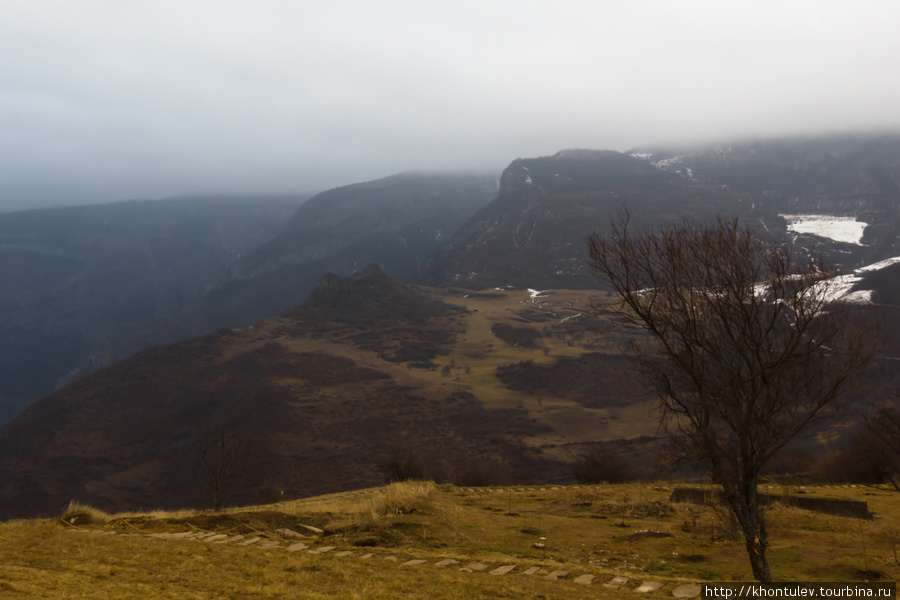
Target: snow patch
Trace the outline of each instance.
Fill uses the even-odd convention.
[[[679,155],[671,158],[661,160],[652,164],[658,168],[663,169],[667,169],[680,162],[684,159],[685,156]]]
[[[879,270],[887,267],[894,264],[900,263],[900,257],[892,257],[860,268],[855,270],[855,273],[861,273]]]
[[[873,290],[858,290],[848,294],[841,299],[845,302],[866,304],[873,302]]]
[[[631,153],[630,156],[640,159],[646,160],[650,160],[651,159],[653,155],[648,153],[639,153],[635,152],[637,153]]]
[[[861,274],[876,271],[887,267],[894,264],[900,263],[900,257],[892,257],[857,269],[851,274],[838,276],[828,282],[834,284],[834,290],[828,296],[827,301],[841,300],[845,302],[862,303],[871,303],[873,300],[873,290],[858,290],[851,292],[850,289],[862,280]]]
[[[528,291],[531,298],[533,304],[537,298],[547,297],[547,294],[542,291],[529,288]]]
[[[860,276],[853,274],[839,276],[827,281],[815,284],[813,287],[820,285],[828,285],[830,289],[825,297],[825,302],[832,302],[840,300],[844,300],[851,295],[850,289],[861,280]]]
[[[810,234],[831,239],[840,242],[862,245],[861,241],[867,222],[857,221],[855,217],[839,217],[828,215],[796,215],[780,214],[788,222],[788,230],[792,232]]]

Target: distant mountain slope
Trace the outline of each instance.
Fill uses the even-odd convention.
[[[587,270],[585,239],[593,230],[608,224],[610,215],[623,206],[627,206],[637,224],[642,225],[657,219],[707,216],[722,212],[741,211],[740,196],[719,186],[693,182],[659,169],[646,161],[613,151],[567,150],[548,157],[516,160],[504,171],[497,198],[468,221],[448,245],[428,259],[414,280],[428,285],[464,285],[478,288],[504,285],[565,288],[595,287],[596,283]]]
[[[370,263],[377,263],[395,278],[405,280],[427,257],[450,239],[460,224],[493,198],[496,192],[496,181],[493,177],[467,174],[403,173],[382,179],[340,187],[318,194],[297,209],[289,224],[278,236],[234,262],[222,277],[181,309],[108,345],[95,357],[98,364],[106,365],[146,347],[188,338],[224,327],[242,327],[284,311],[304,301],[321,277],[328,272],[348,275]]]
[[[507,285],[564,288],[596,287],[596,283],[586,267],[585,237],[597,227],[603,227],[618,208],[627,205],[637,225],[660,219],[688,217],[705,217],[721,212],[741,211],[740,196],[719,186],[693,182],[661,170],[646,161],[613,151],[567,150],[548,157],[515,160],[503,173],[499,194],[496,199],[470,219],[447,246],[430,257],[414,280],[427,285],[464,285],[477,288]]]
[[[571,462],[584,448],[604,440],[646,471],[653,470],[656,428],[647,393],[619,350],[643,332],[614,320],[592,315],[587,306],[605,295],[595,290],[530,290],[511,288],[480,293],[453,287],[431,289],[400,285],[375,264],[349,277],[326,275],[304,304],[247,328],[223,330],[184,342],[149,349],[72,383],[33,404],[0,431],[0,518],[58,514],[72,498],[109,510],[166,507],[208,506],[209,500],[192,473],[200,454],[199,435],[205,428],[233,433],[252,446],[246,476],[237,483],[229,502],[243,504],[365,487],[384,480],[379,465],[395,448],[458,482],[571,481]],[[893,394],[900,376],[898,360],[880,360],[853,398],[860,404]],[[853,431],[854,421],[823,422],[799,445],[818,455]],[[886,298],[897,270],[864,271],[856,284]]]
[[[7,421],[21,404],[52,391],[57,383],[87,363],[93,351],[136,328],[150,323],[178,307],[219,276],[230,263],[280,232],[304,196],[262,196],[258,197],[198,197],[22,211],[0,215],[0,373],[0,423]]]
[[[638,148],[624,154],[610,151],[568,150],[549,157],[515,160],[504,172],[498,197],[462,226],[453,240],[427,260],[413,280],[430,285],[463,285],[476,288],[510,285],[538,287],[595,287],[586,267],[584,238],[593,231],[605,229],[614,211],[626,205],[636,227],[681,218],[709,219],[717,214],[736,215],[774,242],[791,241],[810,251],[823,252],[828,260],[846,271],[900,253],[900,135],[885,134],[763,140],[695,148]],[[792,232],[784,215],[794,215],[794,221],[831,216],[859,222],[860,240],[830,239],[823,234]]]
[[[0,431],[0,517],[54,513],[74,497],[109,508],[202,505],[204,501],[190,470],[198,455],[197,436],[203,427],[226,428],[253,442],[251,468],[233,498],[243,502],[258,500],[275,490],[285,490],[293,497],[379,483],[378,458],[389,446],[406,442],[439,460],[459,463],[469,458],[494,456],[537,476],[562,466],[518,445],[523,437],[548,429],[519,408],[487,408],[463,385],[447,385],[448,379],[426,368],[406,366],[405,362],[450,354],[463,327],[464,308],[444,302],[429,293],[400,286],[375,265],[347,279],[331,274],[318,285],[307,302],[285,314],[242,330],[225,330],[185,342],[146,350],[109,368],[87,376],[38,401]]]
[[[715,183],[752,196],[752,214],[775,234],[793,238],[802,246],[824,252],[831,262],[848,270],[900,254],[900,134],[848,134],[844,135],[759,140],[692,148],[640,148],[629,152],[662,170],[695,181]],[[853,218],[866,225],[859,244],[835,244],[833,240],[804,234],[797,236],[787,233],[782,214],[801,215],[827,215]]]
[[[287,228],[277,237],[236,262],[229,271],[232,280],[251,279],[285,266],[309,263],[328,264],[328,271],[347,274],[372,262],[379,262],[392,276],[402,279],[415,270],[423,259],[450,239],[460,224],[492,199],[496,192],[496,178],[487,176],[458,174],[404,173],[373,181],[345,186],[321,193],[298,209]]]

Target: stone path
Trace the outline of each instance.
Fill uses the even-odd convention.
[[[474,573],[478,572],[498,576],[539,576],[552,581],[566,580],[582,585],[596,585],[597,575],[593,573],[582,573],[570,579],[571,567],[559,568],[532,566],[522,569],[518,563],[491,564],[477,561],[462,565],[457,559],[447,558],[434,561],[422,558],[399,558],[393,555],[386,555],[383,560],[397,563],[399,567],[414,569],[426,567],[458,569],[463,572]],[[285,546],[279,540],[267,540],[260,536],[246,538],[242,535],[231,535],[222,533],[197,531],[193,532],[144,534],[140,533],[118,534],[133,537],[142,537],[169,540],[190,540],[219,545],[243,546],[273,550],[282,549],[291,553],[303,551],[315,555],[324,555],[338,549],[334,546],[312,546],[303,542],[295,542]],[[641,595],[662,593],[678,599],[691,599],[700,596],[700,585],[695,583],[669,583],[651,580],[633,581],[624,576],[615,576],[600,581],[601,587],[614,590],[628,590]],[[377,555],[372,553],[357,555],[352,550],[340,550],[330,555],[342,559],[368,560]],[[99,534],[116,535],[115,531],[72,528],[71,531]]]

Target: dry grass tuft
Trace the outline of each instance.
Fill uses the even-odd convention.
[[[113,516],[101,510],[72,500],[68,506],[60,517],[61,521],[69,525],[82,526],[90,524],[105,524],[112,520]]]
[[[404,482],[393,483],[387,486],[384,493],[368,500],[365,506],[356,516],[354,524],[361,529],[374,529],[380,526],[384,518],[389,515],[403,515],[421,510],[423,500],[430,497],[436,491],[437,487],[433,482],[408,481]]]

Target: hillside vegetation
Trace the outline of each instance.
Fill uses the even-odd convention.
[[[325,277],[306,304],[249,328],[228,330],[174,345],[152,349],[70,385],[34,405],[0,433],[2,509],[0,516],[35,516],[61,510],[73,497],[113,511],[144,506],[202,506],[206,501],[190,470],[198,455],[197,434],[205,428],[226,428],[253,444],[247,476],[236,489],[232,502],[255,503],[283,489],[289,498],[375,485],[384,479],[378,462],[393,447],[408,446],[457,475],[456,480],[479,478],[472,465],[494,465],[489,481],[571,481],[571,462],[584,445],[602,440],[645,440],[656,431],[646,405],[618,355],[620,342],[629,335],[586,313],[595,293],[574,291],[535,292],[511,289],[480,294],[454,289],[403,288],[374,266],[351,278]],[[541,386],[532,386],[520,363],[548,370]],[[619,380],[612,387],[593,388],[603,378]]]

